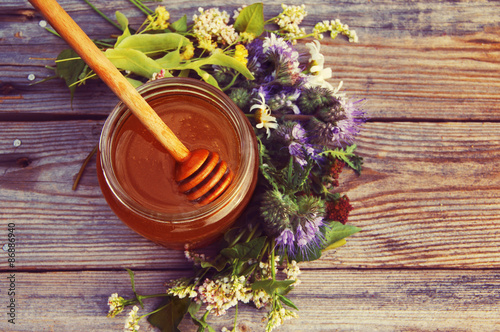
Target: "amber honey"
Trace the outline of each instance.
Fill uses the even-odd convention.
[[[223,92],[200,81],[188,79],[170,78],[151,82],[138,89],[147,101],[189,150],[202,148],[219,153],[222,159],[226,161],[235,175],[232,183],[222,196],[206,206],[201,206],[188,200],[179,190],[174,178],[176,162],[154,138],[132,113],[121,104],[116,107],[106,122],[101,137],[97,166],[101,189],[110,207],[124,223],[143,236],[166,247],[180,249],[199,247],[210,243],[219,237],[238,217],[248,202],[255,186],[258,164],[257,148],[253,131],[245,116]]]

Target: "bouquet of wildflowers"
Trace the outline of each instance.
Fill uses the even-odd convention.
[[[166,7],[158,6],[153,12],[138,0],[129,0],[147,15],[140,29],[133,30],[123,14],[116,12],[117,23],[105,17],[123,32],[114,39],[96,41],[106,55],[134,85],[163,77],[178,76],[197,77],[223,90],[249,118],[254,125],[259,146],[260,172],[256,191],[250,204],[236,225],[225,234],[220,252],[214,257],[186,250],[186,256],[196,267],[196,275],[168,282],[165,294],[153,295],[140,295],[135,291],[134,274],[130,271],[135,298],[127,300],[114,293],[109,299],[110,311],[108,316],[113,317],[129,305],[133,306],[125,325],[125,331],[138,331],[141,317],[148,316],[149,321],[163,331],[174,331],[187,313],[201,331],[214,331],[207,321],[209,315],[219,316],[243,302],[268,310],[265,330],[269,332],[289,318],[297,317],[297,307],[286,295],[300,283],[298,262],[315,260],[321,257],[322,252],[345,244],[345,238],[359,231],[357,227],[346,224],[351,207],[348,197],[339,192],[339,175],[346,165],[360,173],[362,159],[355,154],[355,139],[366,119],[360,100],[350,100],[342,90],[342,82],[335,88],[326,81],[333,75],[331,69],[325,66],[320,41],[327,32],[333,39],[339,34],[345,35],[351,42],[358,42],[356,33],[338,20],[318,22],[309,34],[299,25],[306,15],[305,6],[282,6],[282,12],[277,16],[265,21],[263,5],[259,3],[238,9],[232,18],[228,13],[214,8],[206,10],[200,8],[189,23],[186,15],[172,22]],[[71,90],[95,75],[70,49],[59,54],[55,70],[57,75],[65,79]],[[139,316],[137,304],[142,305],[145,298],[165,296],[168,302],[152,313]],[[305,38],[313,39],[300,51],[296,41]],[[272,25],[274,30],[265,30]]]

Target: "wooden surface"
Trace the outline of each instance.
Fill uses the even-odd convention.
[[[300,319],[289,321],[278,331],[500,331],[500,22],[500,3],[495,1],[350,1],[306,1],[309,14],[304,24],[310,28],[319,20],[339,18],[357,31],[361,42],[352,45],[341,39],[323,42],[322,51],[335,74],[332,83],[342,80],[350,96],[364,98],[371,117],[358,141],[359,151],[365,161],[361,177],[345,171],[342,181],[354,207],[349,221],[364,230],[350,238],[347,245],[313,263],[302,264],[301,284],[289,296],[300,307]],[[126,267],[136,271],[139,293],[163,292],[163,282],[191,273],[191,266],[181,253],[156,246],[132,232],[116,218],[102,197],[95,173],[95,160],[86,170],[77,191],[70,189],[83,159],[97,143],[103,121],[118,100],[102,83],[92,82],[77,91],[72,104],[67,89],[59,79],[32,86],[28,75],[35,74],[35,82],[52,74],[47,68],[66,44],[39,26],[40,17],[26,1],[2,0],[0,8],[0,245],[7,243],[8,223],[16,223],[16,269],[9,269],[6,251],[0,257],[0,331],[121,331],[124,319],[106,319],[108,296],[115,291],[124,296],[132,296]],[[104,38],[114,29],[79,0],[65,0],[59,2],[92,38]],[[200,5],[206,8],[221,6],[231,12],[242,3],[234,1],[195,2],[169,1],[166,5],[173,18],[194,14]],[[263,331],[263,313],[249,307],[239,307],[240,331]],[[92,1],[111,17],[116,9],[126,14],[138,26],[143,16],[126,1]],[[16,274],[16,325],[7,323],[8,276]],[[264,1],[267,16],[279,14],[281,1]],[[232,311],[228,316],[210,320],[218,330],[231,325]],[[193,324],[185,322],[181,331],[197,331]],[[140,330],[154,331],[145,321]]]

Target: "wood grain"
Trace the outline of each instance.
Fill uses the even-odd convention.
[[[276,331],[500,331],[500,174],[500,2],[494,1],[323,0],[305,3],[309,14],[303,24],[309,31],[317,21],[338,18],[357,31],[361,42],[353,45],[341,37],[333,41],[324,38],[321,50],[333,72],[332,85],[342,81],[349,97],[363,99],[371,118],[358,140],[358,151],[365,159],[361,177],[346,169],[340,180],[354,207],[349,222],[362,228],[344,247],[325,253],[319,261],[301,264],[303,282],[289,296],[300,308],[298,320],[290,321]],[[14,329],[1,318],[0,331],[123,331],[124,318],[106,319],[108,296],[115,291],[124,296],[132,295],[126,267],[136,271],[138,293],[162,293],[164,281],[193,273],[182,252],[161,248],[129,230],[109,209],[98,186],[94,159],[86,170],[77,191],[70,190],[82,161],[97,143],[103,122],[118,100],[102,82],[92,81],[78,88],[72,103],[65,84],[59,79],[31,85],[54,74],[48,68],[67,44],[39,26],[40,16],[26,0],[3,0],[0,5],[0,246],[4,244],[6,224],[16,223],[16,271],[9,268],[5,259],[0,259],[0,303],[6,303],[7,276],[16,273],[17,323]],[[58,1],[91,38],[104,38],[119,32],[92,11],[84,1],[64,0]],[[231,13],[243,3],[239,0],[199,2],[163,1],[173,19],[196,13],[198,7],[218,7]],[[110,18],[118,9],[128,17],[132,26],[139,26],[145,17],[126,0],[91,0]],[[239,331],[263,331],[265,313],[247,306],[239,306]],[[232,326],[232,309],[227,316],[209,319],[217,331]],[[281,12],[281,1],[263,1],[268,18]],[[181,326],[182,331],[197,331],[188,318]],[[143,321],[141,331],[158,331]],[[303,41],[297,46],[306,53]],[[152,9],[159,3],[146,2]],[[294,0],[287,5],[303,4]],[[152,310],[155,302],[145,306]]]
[[[368,123],[359,139],[359,153],[366,159],[361,177],[346,169],[343,175],[343,190],[348,193],[354,208],[350,222],[364,230],[351,238],[346,246],[324,256],[321,261],[305,265],[312,267],[414,268],[418,267],[447,268],[500,268],[500,177],[495,170],[500,169],[500,125],[496,123],[393,123]],[[179,268],[186,265],[181,253],[164,249],[141,239],[120,222],[108,207],[99,190],[93,162],[88,168],[77,191],[71,191],[71,185],[83,159],[97,142],[102,122],[88,121],[3,123],[3,134],[0,138],[0,208],[3,221],[17,223],[20,240],[19,249],[23,258],[18,268],[25,270],[39,269],[118,268],[128,265],[143,268],[161,268],[162,264]],[[23,143],[17,148],[12,145],[16,138]]]
[[[500,330],[499,296],[500,278],[498,271],[378,271],[369,273],[353,270],[303,270],[300,276],[301,283],[288,296],[299,308],[299,318],[287,322],[275,331],[304,331],[304,325],[310,331],[476,331],[491,332]],[[127,271],[78,272],[22,273],[16,273],[16,288],[19,292],[16,298],[19,307],[15,332],[32,331],[33,326],[41,327],[37,331],[119,331],[123,328],[126,312],[112,319],[105,317],[108,310],[107,299],[113,291],[126,298],[133,297]],[[136,271],[136,287],[140,295],[164,293],[163,282],[190,274],[185,272],[163,271]],[[260,322],[265,316],[265,310],[257,310],[249,305],[240,305],[238,312],[239,331],[263,331],[265,323]],[[219,317],[210,317],[209,321],[218,332],[223,327],[231,328],[233,321],[234,310],[230,309],[227,315]],[[197,331],[187,316],[181,326],[181,331]],[[154,309],[158,301],[147,301],[142,314]],[[155,331],[142,319],[140,331]],[[0,329],[9,327],[5,320],[0,320]],[[1,273],[0,280],[5,280],[9,274]]]
[[[340,37],[334,42],[324,38],[322,50],[327,59],[326,64],[334,69],[334,77],[330,80],[334,85],[343,80],[346,91],[354,98],[365,98],[370,101],[369,111],[373,118],[398,119],[498,120],[500,83],[499,24],[492,13],[500,13],[500,6],[497,2],[439,1],[414,2],[400,1],[373,1],[369,3],[353,1],[333,2],[321,1],[307,7],[309,14],[303,24],[310,30],[315,23],[326,18],[338,18],[347,23],[359,33],[360,43],[351,45]],[[43,67],[54,63],[43,58],[55,58],[59,52],[67,47],[61,40],[39,27],[40,16],[19,22],[0,21],[0,64],[1,90],[7,92],[0,104],[0,115],[27,110],[34,113],[54,112],[58,113],[107,114],[117,101],[104,86],[78,92],[72,108],[67,91],[60,82],[44,83],[56,100],[47,99],[40,87],[30,87],[26,76],[33,72],[38,80],[54,74]],[[116,30],[81,2],[65,0],[61,4],[92,38],[106,38]],[[102,1],[95,1],[95,5],[112,18],[116,9],[129,16],[132,25],[139,25],[144,17],[126,1]],[[174,1],[167,4],[173,18],[177,18],[186,13],[196,13],[196,6],[182,1]],[[224,2],[214,1],[210,5],[223,7],[230,12],[241,4],[237,1]],[[266,14],[277,14],[280,10],[280,2],[265,1]],[[17,4],[8,1],[2,4],[6,8],[19,8]],[[22,32],[22,37],[15,37],[15,31]],[[302,42],[298,47],[307,53]],[[44,46],[48,43],[54,45],[49,49]],[[13,100],[5,97],[22,97]],[[33,96],[31,91],[41,91]],[[30,8],[27,2],[23,9]],[[290,1],[290,5],[300,2]]]

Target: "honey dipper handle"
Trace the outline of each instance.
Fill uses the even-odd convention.
[[[41,12],[51,25],[59,34],[81,57],[133,113],[140,121],[168,151],[177,162],[182,162],[190,156],[190,152],[171,130],[137,91],[94,43],[90,39],[58,3],[54,0],[29,0],[34,7]]]

